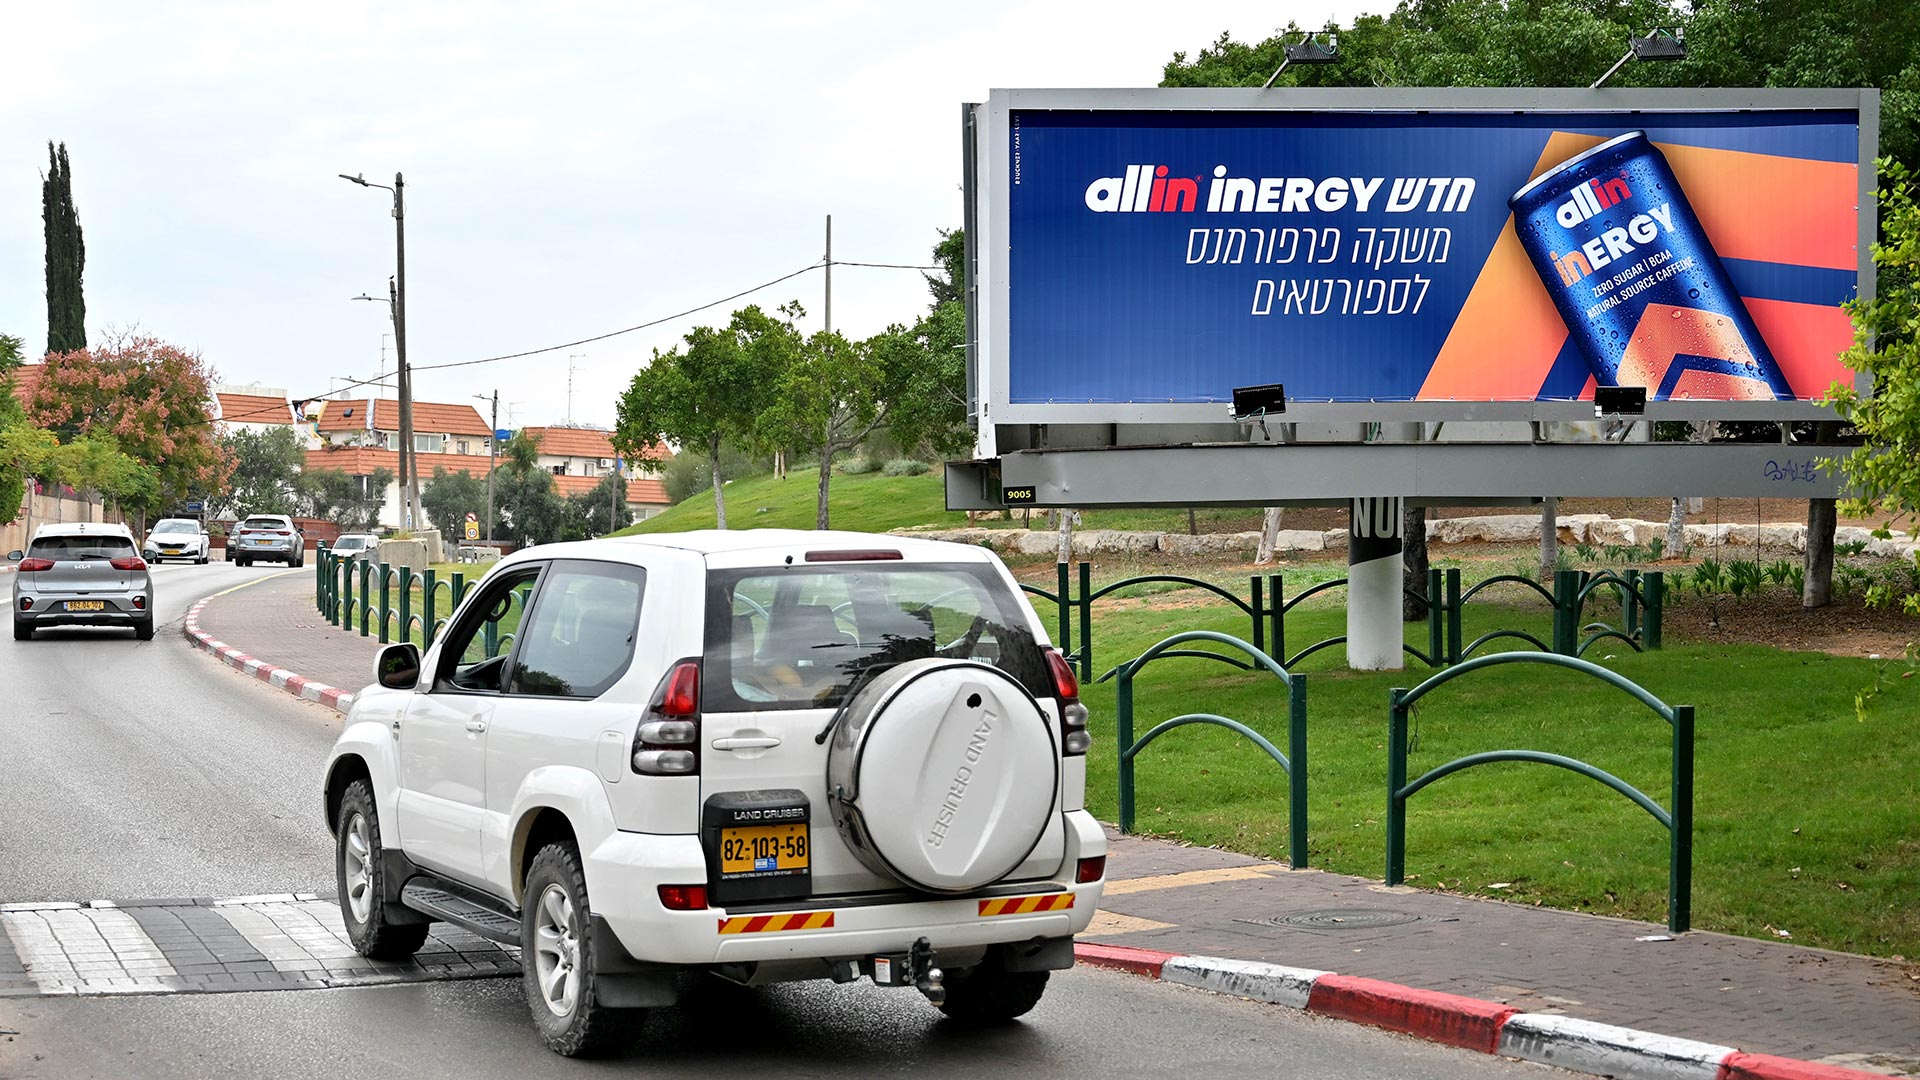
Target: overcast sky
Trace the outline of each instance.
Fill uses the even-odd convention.
[[[389,195],[337,179],[343,171],[390,183],[396,169],[406,173],[410,360],[423,365],[535,348],[614,330],[710,301],[818,261],[825,214],[832,213],[837,259],[924,263],[938,230],[961,222],[958,105],[1002,86],[1153,86],[1174,50],[1198,51],[1224,30],[1256,41],[1293,19],[1313,26],[1385,4],[1248,2],[663,4],[625,2],[247,3],[8,4],[5,62],[0,64],[0,329],[43,349],[45,320],[40,182],[49,139],[67,143],[87,249],[88,333],[130,326],[202,352],[222,379],[315,395],[378,369],[387,305],[349,301],[363,291],[384,296],[394,257]],[[693,319],[542,357],[418,376],[418,398],[451,401],[499,388],[504,425],[556,423],[568,417],[568,352],[576,352],[572,420],[611,425],[615,398],[644,359],[700,321],[724,321],[731,304]],[[912,271],[837,268],[835,327],[862,337],[923,311],[928,292]],[[751,298],[768,306],[798,297],[817,321],[823,284],[818,271]]]

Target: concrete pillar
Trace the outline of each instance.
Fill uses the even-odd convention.
[[[1397,497],[1351,499],[1348,553],[1347,650],[1350,669],[1359,670],[1400,670],[1403,666],[1402,590],[1403,586],[1403,498]]]

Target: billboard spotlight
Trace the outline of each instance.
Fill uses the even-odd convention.
[[[1629,61],[1664,61],[1685,59],[1687,54],[1683,27],[1654,27],[1646,37],[1629,37],[1629,51],[1588,88],[1598,88],[1622,68]]]
[[[1610,414],[1644,414],[1648,390],[1642,386],[1596,386],[1594,390],[1595,417],[1600,417]]]
[[[1324,46],[1319,45],[1313,32],[1306,33],[1300,42],[1285,44],[1282,63],[1263,85],[1263,89],[1270,89],[1277,78],[1290,64],[1327,64],[1339,62],[1339,55],[1336,30],[1330,27],[1324,32],[1328,43]]]
[[[1237,387],[1232,390],[1232,414],[1237,419],[1250,419],[1272,414],[1284,413],[1286,409],[1286,397],[1283,383],[1243,387]]]

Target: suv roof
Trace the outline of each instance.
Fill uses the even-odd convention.
[[[132,533],[125,524],[111,523],[50,523],[36,528],[33,539],[37,540],[44,537],[71,536],[121,536],[132,540]]]
[[[851,532],[768,528],[736,530],[703,530],[675,533],[643,534],[609,538],[586,543],[608,542],[674,548],[701,554],[711,554],[775,550],[803,547],[825,550],[898,549],[903,553],[927,555],[977,549],[970,545],[899,535]]]

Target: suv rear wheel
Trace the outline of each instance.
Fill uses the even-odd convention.
[[[372,959],[399,960],[410,958],[425,943],[430,927],[425,920],[410,916],[406,922],[389,922],[379,820],[369,783],[359,779],[348,786],[341,800],[336,831],[337,889],[343,920],[349,939],[359,953]]]
[[[626,1020],[637,1020],[642,1011],[611,1008],[599,1002],[586,886],[577,851],[571,843],[562,842],[545,845],[532,861],[525,884],[522,918],[522,958],[523,984],[534,1023],[549,1049],[564,1056],[590,1056],[607,1051]]]
[[[965,972],[951,974],[946,983],[946,998],[938,1008],[955,1021],[978,1024],[1005,1022],[1023,1015],[1036,1006],[1045,991],[1049,975],[1047,971],[1020,972],[1008,971],[994,963],[994,957],[990,955],[981,964]]]

